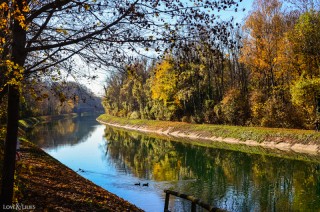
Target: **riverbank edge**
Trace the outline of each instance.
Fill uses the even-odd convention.
[[[18,162],[18,166],[23,167],[19,172],[19,187],[21,198],[18,198],[19,204],[22,205],[35,207],[35,211],[43,210],[72,211],[143,211],[136,206],[88,180],[80,175],[75,171],[69,168],[51,156],[34,144],[24,139],[21,142],[21,149],[20,147],[21,158]]]
[[[154,133],[169,136],[175,138],[183,138],[200,141],[221,142],[231,144],[241,144],[254,147],[255,146],[271,149],[277,149],[283,151],[291,151],[299,153],[314,155],[320,154],[320,133],[309,130],[286,129],[272,128],[250,127],[219,125],[199,124],[193,124],[182,122],[159,121],[151,120],[141,120],[143,119],[135,120],[116,117],[104,114],[102,114],[97,119],[98,122],[111,126],[148,133]]]
[[[80,114],[74,113],[60,115],[32,117],[19,120],[20,148],[20,155],[21,159],[17,163],[18,166],[23,167],[18,174],[19,181],[17,185],[18,191],[18,205],[25,206],[35,207],[35,211],[40,210],[75,211],[144,211],[133,204],[123,199],[90,181],[80,175],[75,171],[69,168],[51,156],[34,144],[24,138],[25,132],[33,129],[39,124],[69,118],[76,118]],[[71,202],[71,198],[65,198],[65,196],[70,196],[70,192],[65,191],[67,187],[75,187],[73,182],[76,180],[77,185],[75,189],[79,199]],[[69,199],[70,206],[67,201],[65,201],[63,205],[59,205],[59,201],[53,198],[54,192],[64,197],[64,199]],[[47,180],[43,183],[40,183],[44,175],[49,179],[55,179],[57,180],[53,183]],[[55,167],[51,173],[60,173],[58,174],[49,174],[47,167]],[[89,187],[91,188],[91,192],[85,192],[84,189]],[[30,162],[30,157],[35,158]],[[72,180],[65,181],[67,178]],[[82,197],[81,195],[82,189],[83,190]]]

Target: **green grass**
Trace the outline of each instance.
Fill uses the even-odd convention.
[[[186,138],[179,138],[177,137],[173,138],[163,134],[158,134],[154,132],[141,132],[130,130],[120,127],[113,127],[118,131],[130,133],[129,134],[134,137],[138,137],[138,135],[142,135],[154,138],[163,140],[164,141],[173,140],[176,142],[181,142],[181,143],[194,145],[218,149],[223,149],[233,151],[241,152],[249,154],[256,154],[274,157],[290,159],[291,160],[296,160],[319,163],[320,159],[320,156],[311,154],[299,153],[291,151],[284,151],[276,149],[265,148],[260,146],[251,146],[243,144],[231,144],[223,142],[218,142],[206,140],[197,140]],[[135,126],[148,126],[149,130],[151,125],[153,127],[160,126],[160,122],[164,128],[166,122],[172,127],[174,124],[170,122],[154,121],[142,120],[131,120],[103,115],[97,118],[102,121],[106,121],[110,123],[118,123],[122,125],[126,125],[135,123]],[[210,127],[234,128],[238,128],[238,127],[228,126],[220,126],[214,125]],[[207,126],[199,126],[200,129],[204,127],[204,130],[208,129]],[[270,128],[261,128],[266,131]],[[177,124],[181,124],[178,122],[173,122]],[[144,123],[141,125],[136,123]],[[192,130],[192,126],[188,128]],[[301,130],[300,133],[305,131]],[[187,125],[189,124],[183,123],[181,123]],[[295,132],[297,130],[291,130]],[[247,128],[245,127],[240,127],[241,128]]]
[[[202,136],[211,137],[234,138],[243,141],[252,140],[258,142],[262,142],[266,141],[273,142],[287,142],[292,144],[296,143],[305,144],[320,144],[320,133],[310,130],[292,129],[276,128],[254,127],[231,126],[227,125],[196,124],[192,124],[181,122],[159,121],[154,120],[136,119],[131,119],[115,117],[104,114],[100,116],[99,115],[98,120],[110,123],[116,123],[122,125],[132,125],[136,127],[146,127],[151,130],[155,130],[160,129],[165,130],[169,128],[170,132],[176,131],[188,133],[194,133],[198,134]]]

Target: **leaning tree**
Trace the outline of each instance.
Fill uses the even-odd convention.
[[[63,70],[67,73],[76,77],[84,74],[79,72],[74,64],[83,61],[93,70],[117,65],[123,61],[131,58],[138,54],[143,54],[150,50],[157,51],[163,51],[167,48],[176,47],[185,40],[192,42],[198,40],[190,29],[197,31],[196,36],[202,31],[206,32],[207,38],[213,40],[217,39],[226,30],[217,30],[215,12],[225,10],[236,10],[238,0],[214,0],[210,1],[196,0],[71,0],[0,0],[0,103],[3,99],[3,96],[8,95],[7,126],[2,178],[1,199],[2,204],[12,204],[14,178],[16,146],[17,141],[20,97],[23,86],[27,83],[34,82],[44,76],[50,76]],[[226,27],[220,25],[220,29]]]

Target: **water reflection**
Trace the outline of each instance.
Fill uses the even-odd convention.
[[[28,132],[28,138],[32,141],[36,143],[39,147],[47,149],[54,149],[58,147],[65,146],[70,146],[78,144],[80,142],[84,142],[89,137],[90,137],[94,129],[93,126],[97,124],[95,117],[83,117],[69,118],[51,122],[46,123],[39,125],[30,132]]]
[[[129,132],[101,125],[96,122],[94,117],[82,117],[73,119],[67,119],[42,125],[31,132],[29,138],[54,157],[74,170],[81,168],[88,171],[80,174],[97,184],[147,211],[163,211],[164,201],[164,189],[170,189],[195,196],[212,205],[232,211],[320,211],[320,166],[317,158],[313,162],[285,159],[265,155],[253,154],[215,148],[207,148],[174,141],[167,139],[159,139],[133,132]],[[190,203],[173,197],[170,201],[170,211],[190,211]],[[149,187],[133,185],[138,182],[143,183],[149,182]]]
[[[106,127],[105,134],[107,141],[106,147],[107,153],[117,166],[124,167],[138,177],[159,182],[171,182],[167,186],[174,190],[184,193],[191,194],[215,206],[232,211],[320,211],[320,172],[319,164],[315,163],[284,159],[262,155],[247,154],[240,152],[194,146],[168,140],[160,140],[136,133],[131,133]],[[183,208],[183,204],[177,208]]]

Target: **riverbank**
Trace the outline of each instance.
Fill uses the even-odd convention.
[[[255,146],[273,149],[278,149],[284,151],[291,151],[301,153],[316,155],[320,154],[320,133],[310,130],[286,129],[274,128],[252,127],[231,126],[223,125],[195,124],[180,122],[157,121],[151,120],[130,119],[115,117],[104,114],[96,118],[100,123],[131,130],[135,130],[143,132],[154,133],[179,138],[185,138],[195,140],[198,142],[206,142],[210,147],[210,143],[214,143],[219,142],[231,144],[242,144],[250,146]]]
[[[25,209],[29,211],[143,211],[134,205],[111,193],[96,185],[90,181],[82,177],[78,174],[50,156],[40,148],[22,138],[26,131],[33,129],[38,124],[68,118],[73,118],[79,115],[74,113],[55,116],[44,116],[24,119],[19,121],[20,144],[20,158],[17,162],[15,181],[15,202],[18,203],[13,206],[18,210]],[[3,139],[1,139],[0,152],[0,160],[3,156]]]
[[[111,193],[96,185],[90,181],[82,177],[56,160],[32,143],[23,140],[21,143],[21,160],[17,163],[18,180],[17,178],[18,190],[16,193],[18,202],[18,205],[26,207],[35,211],[122,211],[143,211],[134,205]]]

